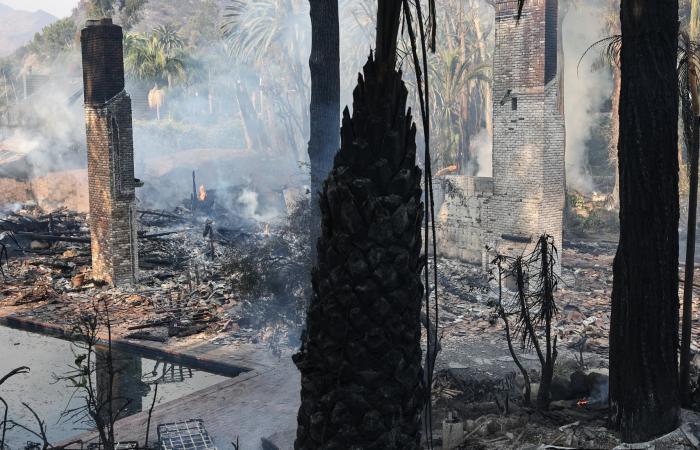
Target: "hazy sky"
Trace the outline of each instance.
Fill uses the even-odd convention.
[[[41,9],[59,18],[62,18],[70,15],[72,10],[79,2],[79,0],[0,0],[0,2],[15,9],[30,11]]]

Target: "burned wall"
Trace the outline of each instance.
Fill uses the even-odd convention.
[[[131,100],[124,90],[122,30],[108,19],[89,21],[81,33],[86,130],[88,153],[88,174],[92,263],[92,277],[114,285],[133,284],[137,279],[138,258],[135,207],[134,203],[136,182],[134,176]]]
[[[561,247],[565,183],[564,161],[565,131],[560,99],[560,62],[557,57],[559,45],[557,41],[557,0],[533,0],[526,2],[521,19],[517,20],[517,0],[496,0],[495,46],[493,78],[493,163],[492,194],[482,189],[471,189],[473,177],[453,177],[442,181],[443,186],[450,183],[459,188],[451,193],[445,188],[445,199],[440,210],[439,239],[442,254],[480,263],[487,261],[489,251],[510,254],[521,251],[541,233],[553,235],[556,246]],[[462,200],[455,200],[456,196],[462,196]]]

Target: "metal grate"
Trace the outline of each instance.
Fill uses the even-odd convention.
[[[217,450],[203,425],[202,419],[194,419],[183,422],[171,423],[158,425],[157,431],[160,444],[162,450]]]

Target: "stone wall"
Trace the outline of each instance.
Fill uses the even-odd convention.
[[[436,214],[436,228],[438,248],[442,255],[469,261],[479,262],[485,254],[484,249],[487,239],[488,221],[486,215],[493,197],[494,189],[493,179],[454,175],[450,175],[440,179],[439,189],[443,194],[443,201],[439,203],[440,207]]]
[[[122,31],[107,18],[100,21],[89,21],[81,33],[85,103],[85,113],[88,156],[88,174],[92,263],[92,277],[117,286],[134,283],[137,277],[138,259],[135,205],[135,180],[134,175],[131,100],[124,90]]]
[[[514,254],[527,250],[541,233],[553,235],[556,247],[561,247],[565,184],[564,161],[565,133],[563,116],[559,107],[560,81],[557,57],[557,0],[528,0],[520,21],[516,20],[517,0],[497,0],[493,81],[493,179],[460,176],[447,178],[442,182],[457,188],[451,192],[446,190],[440,212],[438,239],[441,253],[484,265],[495,252]],[[477,184],[486,186],[487,180],[491,187],[487,189],[476,189]]]

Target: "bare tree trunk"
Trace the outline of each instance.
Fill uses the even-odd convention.
[[[610,424],[621,431],[622,439],[627,442],[641,442],[671,431],[678,426],[680,409],[678,366],[678,232],[679,208],[677,143],[678,139],[678,89],[676,65],[678,30],[678,0],[624,0],[621,4],[621,27],[622,31],[619,155],[620,189],[620,239],[613,266],[614,275],[610,335]]]
[[[692,132],[688,151],[689,190],[685,271],[683,303],[683,315],[681,335],[680,360],[680,387],[681,403],[685,406],[689,406],[691,402],[690,381],[690,344],[692,337],[692,327],[694,266],[697,222],[696,217],[697,210],[698,178],[698,162],[700,151],[700,98],[698,90],[698,75],[694,60],[690,60],[688,79],[692,102],[693,115]],[[700,0],[693,0],[691,4],[690,37],[691,42],[696,42],[700,33]]]
[[[683,313],[680,354],[680,389],[681,401],[684,406],[689,406],[691,402],[690,381],[690,345],[692,337],[692,314],[693,306],[692,302],[693,288],[696,233],[697,222],[696,217],[697,210],[698,178],[698,141],[700,130],[700,118],[696,115],[693,119],[692,149],[688,149],[690,178],[688,213],[685,270],[684,280]]]
[[[241,115],[246,142],[248,149],[266,152],[270,150],[269,141],[263,133],[261,125],[250,98],[240,82],[238,83],[235,92]]]
[[[308,145],[308,151],[310,166],[312,220],[310,234],[312,250],[312,261],[316,261],[316,243],[320,235],[320,209],[319,204],[322,185],[333,165],[333,158],[338,150],[340,142],[340,81],[339,58],[339,21],[337,0],[309,0],[312,29],[312,45],[309,63],[311,79],[311,99],[309,111],[310,125],[310,137]]]
[[[376,51],[375,60],[381,71],[393,71],[396,62],[397,50],[397,41],[402,3],[402,0],[378,0],[377,23],[376,46]]]

